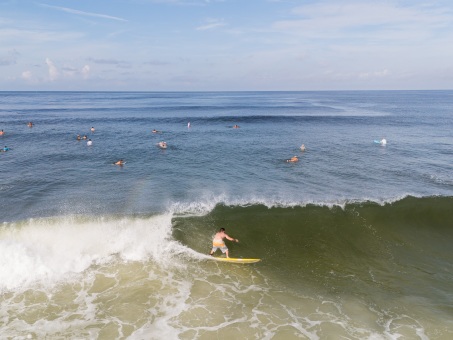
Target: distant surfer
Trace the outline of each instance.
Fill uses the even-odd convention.
[[[240,128],[239,125],[234,125],[233,128],[238,129],[236,128]]]
[[[4,152],[10,151],[9,150],[9,149],[6,145],[2,150]]]
[[[374,140],[374,143],[379,144],[382,146],[386,146],[387,142],[388,141],[384,138],[380,140]]]
[[[191,127],[191,123],[189,122],[188,121],[187,127],[190,128]]]
[[[95,128],[93,127],[91,127],[91,132],[95,132]]]
[[[229,254],[228,249],[225,244],[224,239],[225,238],[231,241],[239,242],[238,239],[235,239],[227,235],[224,228],[220,228],[219,232],[216,233],[213,239],[213,246],[211,251],[209,255],[213,255],[219,248],[222,252],[222,253],[226,254],[226,257],[229,258]]]
[[[87,142],[87,146],[92,146],[93,143],[90,138]]]
[[[33,123],[32,122],[28,122],[27,126],[29,127],[33,127]]]
[[[0,136],[4,135],[4,130],[2,130],[4,129],[0,130]]]
[[[124,165],[125,161],[124,163],[123,159],[121,159],[119,160],[113,164],[115,165],[119,165],[120,166]]]
[[[300,148],[301,151],[305,151],[306,149],[305,145],[303,143]]]
[[[154,129],[153,128],[152,133],[161,133],[161,131]]]
[[[287,162],[291,162],[295,163],[293,162],[298,162],[299,160],[297,156],[293,156],[293,157],[285,161]]]
[[[79,142],[81,140],[81,136],[78,134],[76,138]]]

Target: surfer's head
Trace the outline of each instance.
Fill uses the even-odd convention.
[[[224,228],[220,228],[219,232],[225,232],[225,229]]]

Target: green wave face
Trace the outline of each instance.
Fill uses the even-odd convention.
[[[331,207],[312,205],[301,207],[280,207],[268,208],[262,205],[242,206],[231,206],[217,205],[208,215],[197,217],[173,218],[173,233],[175,238],[189,247],[201,253],[208,253],[211,246],[211,239],[217,229],[223,226],[231,237],[239,238],[239,243],[226,241],[231,257],[262,258],[261,268],[273,279],[297,290],[300,285],[311,287],[312,291],[330,294],[345,294],[391,298],[401,293],[428,296],[438,295],[436,301],[443,304],[449,280],[453,279],[452,271],[453,255],[450,248],[453,241],[453,197],[436,197],[420,198],[408,197],[399,201],[382,205],[368,202],[347,204],[343,207]]]

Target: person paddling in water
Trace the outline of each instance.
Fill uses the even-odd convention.
[[[213,246],[211,251],[209,255],[213,255],[216,250],[219,249],[223,252],[222,253],[226,254],[226,257],[229,258],[229,254],[228,249],[225,244],[224,239],[225,238],[231,241],[239,242],[238,239],[235,239],[227,235],[224,228],[220,228],[219,232],[216,233],[213,240]]]

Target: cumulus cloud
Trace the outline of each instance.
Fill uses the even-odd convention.
[[[22,72],[21,77],[22,79],[27,80],[31,80],[32,78],[32,72],[27,70],[27,71]]]
[[[81,67],[77,66],[66,65],[63,67],[58,68],[50,58],[46,58],[45,62],[46,62],[48,70],[48,81],[53,82],[59,80],[64,80],[80,78],[87,79],[90,75],[91,67],[87,64]],[[22,77],[24,79],[30,75],[26,72],[23,72]],[[30,74],[31,77],[31,71]]]
[[[49,58],[46,58],[46,63],[48,67],[49,78],[51,81],[55,81],[58,78],[59,74],[57,67],[54,64]]]
[[[83,65],[82,72],[81,70],[84,79],[87,79],[89,77],[90,71],[90,67],[89,65],[85,65],[84,67]]]

